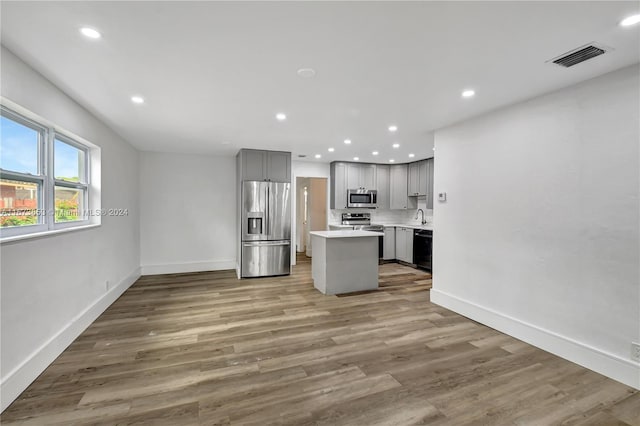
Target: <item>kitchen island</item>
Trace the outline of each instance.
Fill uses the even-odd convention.
[[[312,276],[314,283],[314,287],[324,294],[339,294],[378,289],[378,238],[383,234],[379,232],[356,230],[335,230],[333,231],[316,231],[310,232],[313,250],[312,263]]]

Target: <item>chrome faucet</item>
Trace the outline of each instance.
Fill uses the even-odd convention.
[[[414,219],[418,219],[418,213],[422,213],[422,215],[421,224],[424,225],[427,223],[424,217],[424,211],[422,209],[418,209],[416,213],[416,215]]]

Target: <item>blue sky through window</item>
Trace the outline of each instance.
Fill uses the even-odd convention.
[[[57,139],[55,140],[54,155],[54,173],[56,178],[63,179],[78,178],[80,175],[79,170],[82,151]]]
[[[0,167],[5,170],[20,172],[25,173],[38,174],[38,132],[2,116],[0,123]]]

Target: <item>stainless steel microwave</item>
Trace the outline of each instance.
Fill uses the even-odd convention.
[[[355,189],[347,189],[347,208],[377,208],[377,190]]]

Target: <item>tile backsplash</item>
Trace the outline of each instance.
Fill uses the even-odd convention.
[[[417,209],[407,210],[366,209],[330,209],[329,224],[340,224],[342,213],[352,213],[367,212],[371,213],[371,222],[377,224],[386,224],[390,223],[407,224],[420,224],[421,217],[416,218]],[[418,199],[418,208],[423,208],[425,219],[428,223],[433,223],[433,210],[426,210],[426,200],[422,200]]]

